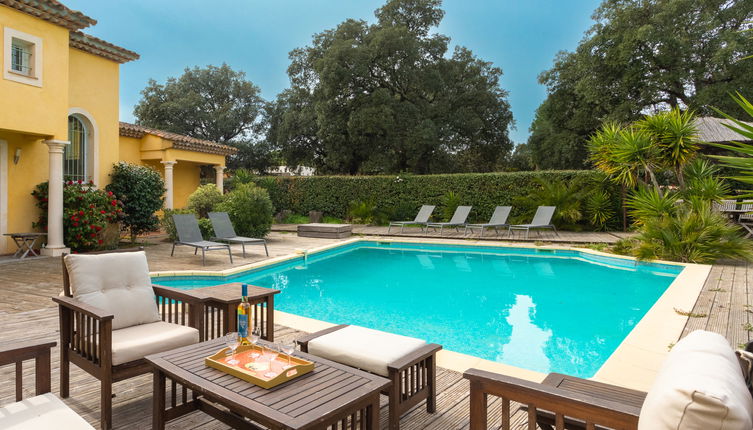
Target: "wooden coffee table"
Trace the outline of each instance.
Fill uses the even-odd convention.
[[[220,339],[209,341],[146,357],[147,361],[154,366],[153,429],[164,429],[166,422],[196,410],[201,410],[231,427],[243,429],[317,429],[344,428],[377,430],[379,426],[379,396],[381,391],[391,385],[388,379],[304,353],[295,352],[299,356],[316,363],[314,371],[298,378],[270,389],[263,389],[243,380],[206,366],[203,360],[225,346]],[[267,347],[269,342],[260,341]]]

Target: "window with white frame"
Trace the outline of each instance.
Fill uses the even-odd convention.
[[[36,86],[42,86],[42,40],[41,38],[6,27],[4,29],[4,49],[3,76],[5,79]]]
[[[88,132],[84,122],[76,116],[72,115],[68,117],[68,135],[70,144],[65,146],[63,168],[64,180],[69,181],[81,181],[85,182],[89,179],[87,170],[89,157]]]

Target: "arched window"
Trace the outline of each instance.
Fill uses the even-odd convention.
[[[64,179],[67,181],[71,180],[75,181],[79,180],[88,181],[88,174],[87,170],[88,162],[88,152],[87,131],[83,121],[72,114],[68,119],[68,136],[70,144],[65,146],[64,155]]]

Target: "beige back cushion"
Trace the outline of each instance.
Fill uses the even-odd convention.
[[[145,252],[132,252],[86,255],[73,254],[65,256],[65,263],[69,274],[72,293],[75,299],[115,315],[112,324],[114,330],[131,326],[159,321],[160,319],[152,287]]]
[[[736,430],[753,428],[753,400],[745,384],[739,363],[728,341],[718,334],[699,330],[692,333],[677,343],[663,363],[642,407],[638,426],[639,430],[708,430]]]

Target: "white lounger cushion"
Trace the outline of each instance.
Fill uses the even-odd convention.
[[[749,429],[753,428],[753,400],[745,384],[740,365],[728,341],[718,334],[699,330],[692,333],[677,343],[664,361],[642,407],[639,422],[639,430],[703,430],[712,429],[716,430]]]
[[[343,364],[361,369],[387,377],[388,373],[387,365],[415,351],[426,344],[424,340],[393,334],[357,326],[348,326],[341,329],[314,339],[307,344],[309,353]]]
[[[84,255],[73,254],[65,256],[65,262],[69,275],[73,297],[77,300],[96,307],[115,316],[111,324],[114,330],[131,326],[159,321],[160,319],[151,282],[146,256],[143,251],[104,254]]]
[[[64,429],[68,430],[85,429],[95,429],[67,406],[57,397],[51,393],[47,393],[4,406],[0,410],[0,428],[5,430],[38,429]]]
[[[177,348],[197,343],[199,342],[199,331],[194,328],[160,321],[154,323],[138,325],[117,330],[113,330],[112,337],[112,355],[113,365],[121,364],[140,359],[148,355],[166,351]]]

